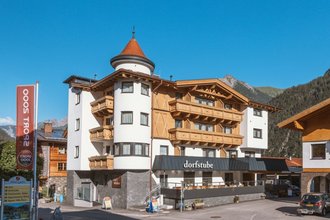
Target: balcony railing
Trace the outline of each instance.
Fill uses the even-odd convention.
[[[170,129],[169,128],[170,137],[171,141],[172,141],[176,144],[202,145],[227,147],[236,146],[237,146],[241,145],[243,137],[240,135],[231,134],[227,134],[216,132],[203,131],[194,129],[174,128]]]
[[[91,101],[92,112],[94,115],[102,117],[103,116],[107,116],[113,114],[113,110],[114,106],[113,97],[111,96],[105,96],[103,97],[92,102]]]
[[[202,119],[211,119],[215,120],[217,119],[226,121],[231,122],[241,122],[242,120],[243,114],[244,113],[231,110],[216,108],[218,107],[209,106],[191,102],[180,100],[174,100],[169,102],[170,108],[171,113],[174,114],[178,115],[178,116],[182,114],[190,115],[197,119],[199,118]]]
[[[113,139],[113,127],[111,126],[104,126],[95,128],[89,130],[90,132],[90,137],[91,141],[100,142],[104,141],[108,141],[112,139]]]
[[[89,158],[89,165],[91,170],[113,170],[113,155],[103,155],[101,156],[94,156]]]

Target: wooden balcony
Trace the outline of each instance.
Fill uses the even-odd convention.
[[[171,128],[173,129],[169,129],[170,136],[170,140],[175,144],[182,144],[200,146],[224,147],[233,147],[238,146],[242,144],[243,137],[241,135],[231,134],[224,134],[224,133],[204,131],[192,129],[176,128]]]
[[[91,101],[92,113],[95,115],[99,117],[107,116],[113,114],[113,110],[114,106],[113,97],[111,96],[105,96],[103,97],[92,102]]]
[[[89,158],[89,165],[91,170],[113,170],[113,155],[103,155],[101,156],[94,156]]]
[[[108,141],[112,139],[113,139],[113,126],[104,126],[95,128],[89,130],[90,132],[90,137],[91,141],[97,142]]]
[[[241,122],[243,118],[243,114],[244,113],[231,110],[224,109],[216,107],[204,105],[196,103],[180,100],[173,100],[169,102],[170,108],[170,110],[173,116],[177,117],[178,116],[188,117],[201,120],[204,120],[216,122],[235,123]]]

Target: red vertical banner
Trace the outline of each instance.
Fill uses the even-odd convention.
[[[34,136],[34,126],[35,108],[34,104],[35,96],[35,85],[27,85],[25,86],[17,86],[17,108],[16,127],[17,125],[16,132],[16,165],[17,169],[29,170],[33,170],[33,158]]]

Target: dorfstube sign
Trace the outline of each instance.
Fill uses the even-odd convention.
[[[193,162],[189,162],[187,159],[183,165],[184,168],[187,169],[213,169],[213,164],[208,162],[209,161],[204,162],[200,162],[197,160]]]

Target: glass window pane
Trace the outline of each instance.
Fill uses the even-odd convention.
[[[143,84],[141,84],[141,94],[149,96],[149,85]]]
[[[145,156],[148,156],[149,154],[149,144],[145,144],[145,148],[144,152]]]
[[[160,147],[160,155],[168,155],[168,146],[162,145]]]
[[[133,93],[133,82],[122,82],[122,93]]]
[[[123,155],[130,155],[130,149],[131,145],[128,143],[124,143],[123,146]]]
[[[148,114],[144,113],[141,113],[140,116],[140,123],[141,125],[145,125],[148,126]]]
[[[142,155],[142,144],[135,144],[135,155]]]
[[[122,112],[121,123],[124,124],[132,124],[133,122],[133,113],[131,112]]]

